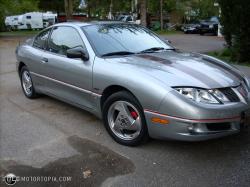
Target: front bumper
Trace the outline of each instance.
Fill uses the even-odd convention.
[[[209,28],[203,27],[199,29],[200,31],[200,33],[212,33],[216,32],[216,29],[214,28]]]
[[[148,127],[148,130],[150,137],[158,139],[170,139],[186,141],[199,141],[217,138],[237,133],[246,125],[246,115],[250,116],[249,115],[249,110],[243,110],[241,111],[237,111],[234,116],[230,117],[214,119],[189,119],[166,115],[167,114],[162,114],[152,111],[148,110],[144,110],[145,115]],[[161,124],[152,122],[152,118],[160,118],[169,122],[166,124]]]
[[[182,30],[186,33],[195,33],[199,31],[199,29],[195,28],[185,28]]]

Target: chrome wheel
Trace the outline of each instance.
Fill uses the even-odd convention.
[[[142,124],[140,114],[136,108],[130,103],[125,101],[116,101],[109,107],[108,112],[108,123],[110,128],[115,135],[123,140],[133,140],[137,138],[140,134],[142,128]]]
[[[29,72],[26,70],[22,72],[22,78],[21,76],[22,80],[22,83],[23,89],[26,95],[28,95],[28,96],[32,94],[32,82]]]

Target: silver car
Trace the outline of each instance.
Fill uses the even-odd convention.
[[[189,141],[198,141],[216,138],[236,133],[248,123],[249,115],[249,81],[240,71],[224,62],[206,55],[182,52],[177,50],[146,28],[133,24],[117,22],[93,22],[91,23],[63,23],[52,26],[42,31],[32,39],[28,40],[16,48],[17,68],[20,78],[23,91],[26,97],[32,99],[44,94],[64,101],[88,111],[103,119],[105,127],[114,140],[122,144],[133,146],[146,141],[149,137],[163,139],[171,139]]]

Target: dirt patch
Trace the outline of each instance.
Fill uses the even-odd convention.
[[[16,163],[11,161],[7,161],[0,165],[0,174],[5,175],[8,173],[13,173],[17,176],[23,177],[34,176],[52,176],[58,178],[62,176],[67,177],[72,177],[71,181],[65,182],[28,182],[18,181],[15,186],[26,187],[41,187],[43,186],[54,187],[58,186],[63,187],[68,186],[72,187],[77,186],[100,186],[103,181],[107,178],[130,173],[134,171],[134,166],[132,162],[126,158],[120,155],[101,145],[86,139],[82,139],[76,136],[73,136],[68,139],[69,144],[75,149],[79,152],[79,154],[68,158],[62,158],[50,163],[42,168],[35,168],[30,166],[20,165]]]

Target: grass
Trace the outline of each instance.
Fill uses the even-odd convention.
[[[224,49],[219,51],[215,51],[209,52],[206,54],[214,57],[215,57],[226,62],[237,65],[249,66],[250,68],[250,60],[249,62],[241,63],[240,63],[236,61],[232,61],[231,58],[231,53],[230,49],[226,48]]]
[[[39,31],[40,30],[21,30],[17,31],[14,31],[0,32],[0,36],[4,37],[5,36],[29,36],[37,34]]]
[[[224,50],[216,51],[208,52],[207,54],[209,55],[217,58],[230,63],[233,63],[230,58],[230,53],[232,53],[228,50],[230,49],[222,49]]]
[[[171,30],[161,30],[163,31],[160,30],[158,31],[153,31],[156,33],[160,35],[170,35],[183,33],[181,31]]]

